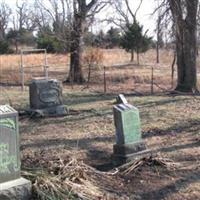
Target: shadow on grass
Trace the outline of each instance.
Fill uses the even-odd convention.
[[[149,131],[143,133],[143,137],[146,138],[156,136],[166,136],[168,134],[174,134],[185,132],[199,132],[200,130],[200,119],[188,119],[186,123],[185,121],[175,124],[172,126],[166,129],[158,129],[160,128],[153,129]]]
[[[138,103],[137,106],[142,107],[148,108],[154,106],[160,106],[172,103],[177,103],[182,102],[188,100],[188,98],[184,98],[180,99],[168,98],[170,99],[164,99],[156,101],[151,101],[143,103]]]
[[[76,139],[64,139],[66,138],[51,139],[41,140],[33,143],[21,145],[21,150],[23,150],[27,148],[30,148],[40,150],[46,150],[50,148],[59,151],[59,149],[76,150],[74,149],[80,150],[84,150],[86,154],[86,158],[90,165],[101,171],[108,171],[114,168],[111,158],[111,153],[106,150],[96,146],[96,144],[104,142],[106,143],[110,143],[111,147],[114,142],[114,136],[105,136],[103,137],[86,138]]]
[[[192,149],[198,147],[200,147],[200,141],[195,141],[195,142],[183,144],[177,144],[170,146],[166,147],[162,147],[155,150],[152,150],[153,153],[161,152],[166,153],[185,149],[190,149],[190,148]],[[177,158],[177,160],[182,161],[184,160],[185,162],[184,158],[180,159],[182,158]],[[192,160],[192,156],[191,158],[188,158],[188,161],[191,161]],[[195,161],[197,160],[195,159],[194,159]]]
[[[63,101],[64,104],[68,106],[78,105],[80,104],[96,102],[107,101],[113,100],[113,104],[118,95],[117,93],[103,94],[99,93],[93,94],[88,93],[90,94],[64,94]],[[175,103],[182,102],[188,100],[188,98],[180,98],[182,99],[173,98],[169,97],[168,99],[154,100],[142,103],[141,104],[139,100],[135,101],[132,99],[134,105],[141,107],[146,107],[159,106],[171,103]],[[134,93],[122,93],[126,96],[124,97],[140,97],[142,96]],[[147,98],[149,97],[147,96],[156,97],[156,95],[153,96],[149,95],[146,95],[142,97]],[[167,96],[159,95],[159,97],[165,97]]]
[[[190,185],[190,184],[195,183],[200,181],[200,170],[196,170],[198,171],[190,171],[188,174],[188,171],[184,171],[182,172],[183,176],[177,180],[158,189],[153,190],[148,192],[143,193],[143,192],[139,195],[141,195],[141,199],[147,200],[152,199],[160,200],[163,199],[168,199],[167,197],[172,194],[177,193],[178,197],[175,198],[178,199],[183,199],[183,196],[180,194],[180,190],[185,188]],[[194,199],[193,197],[194,200],[197,199],[197,195]],[[187,198],[190,199],[192,198]],[[174,197],[173,199],[175,199]]]
[[[113,100],[115,99],[117,95],[115,94],[105,94],[107,95],[101,94],[72,94],[66,95],[68,94],[64,94],[63,97],[63,102],[65,105],[72,106],[74,105],[87,103],[103,101],[109,100]]]
[[[46,139],[40,140],[36,142],[28,144],[21,145],[21,148],[22,150],[26,148],[47,148],[51,147],[60,148],[60,146],[64,146],[65,149],[73,149],[77,148],[79,150],[92,150],[94,145],[92,144],[95,144],[99,142],[108,142],[112,143],[114,140],[114,136],[107,136],[102,137],[85,138],[75,139],[67,139],[63,138],[51,139]]]
[[[97,117],[103,117],[110,116],[112,115],[112,111],[111,109],[107,109],[100,111],[92,109],[87,111],[82,110],[76,111],[80,113],[74,114],[69,114],[68,116],[64,117],[53,117],[44,119],[40,118],[37,118],[29,119],[36,125],[40,124],[39,125],[39,126],[48,125],[49,123],[54,124],[60,124],[64,123],[67,125],[68,122],[81,123],[80,121],[85,121],[83,120],[91,119]],[[20,127],[24,129],[22,130],[26,130],[27,127],[28,129],[29,124],[27,124]],[[92,124],[92,121],[91,122]]]

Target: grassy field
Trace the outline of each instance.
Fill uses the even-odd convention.
[[[96,81],[92,80],[88,88],[84,85],[63,85],[63,98],[65,106],[69,109],[69,113],[66,117],[46,118],[31,118],[27,116],[20,116],[20,144],[23,175],[34,181],[34,192],[38,193],[38,188],[51,194],[56,189],[62,198],[54,197],[54,199],[81,199],[84,195],[91,199],[116,199],[157,200],[161,199],[166,200],[193,200],[200,199],[200,120],[199,116],[200,108],[200,96],[173,96],[160,90],[158,94],[155,86],[155,95],[149,95],[150,87],[151,65],[155,68],[154,74],[156,83],[165,88],[171,88],[170,71],[171,53],[162,52],[160,65],[154,65],[155,53],[151,51],[141,57],[141,66],[134,65],[123,67],[116,66],[108,67],[112,65],[128,63],[129,55],[118,50],[119,54],[106,50],[104,61],[107,66],[107,93],[103,94],[102,78]],[[133,170],[128,173],[121,169],[116,170],[112,164],[112,149],[115,142],[115,132],[112,109],[116,97],[119,92],[123,92],[130,103],[139,108],[142,126],[142,134],[147,146],[155,156],[155,158],[147,158],[132,165]],[[0,86],[0,104],[10,104],[19,111],[29,108],[29,101],[28,88],[23,93],[18,86],[7,86]],[[59,65],[55,60],[65,63],[68,58],[63,55],[49,55],[49,62]],[[64,198],[60,193],[63,187],[67,188]],[[60,75],[54,77],[64,80],[63,68]],[[10,76],[6,71],[8,67],[2,67],[4,75]],[[97,76],[102,77],[102,71],[94,74],[93,79]],[[14,56],[10,57],[4,59],[13,60]],[[33,62],[40,58],[34,57]],[[7,78],[7,82],[13,81]],[[9,62],[4,60],[4,64]],[[33,180],[33,176],[38,178]],[[16,55],[16,63],[18,58]]]
[[[130,63],[130,54],[120,49],[115,49],[111,50],[100,50],[102,53],[102,61],[98,69],[93,69],[91,73],[91,79],[89,84],[91,91],[99,92],[103,92],[104,88],[104,71],[103,66],[106,66],[106,80],[107,90],[109,93],[114,92],[121,92],[126,91],[133,92],[133,90],[140,92],[150,92],[151,86],[152,70],[152,66],[154,69],[154,75],[155,91],[162,91],[168,89],[172,87],[171,82],[171,70],[170,68],[173,57],[172,52],[166,50],[162,50],[160,58],[160,64],[155,64],[156,58],[155,50],[151,50],[144,54],[140,54],[140,65],[135,64],[138,62]],[[4,85],[12,85],[10,86],[20,85],[21,80],[20,73],[20,56],[18,55],[0,56],[0,83]],[[69,55],[64,55],[48,54],[49,76],[52,78],[56,78],[62,81],[64,81],[68,75],[69,67]],[[38,77],[44,76],[44,71],[42,66],[44,62],[44,55],[40,54],[29,54],[24,57],[25,75],[25,79],[26,85],[34,77]],[[86,81],[88,74],[88,68],[87,63],[84,67],[84,74]],[[86,84],[83,89],[88,85]]]

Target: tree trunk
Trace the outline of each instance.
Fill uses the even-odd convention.
[[[82,16],[76,15],[74,17],[74,23],[72,35],[72,42],[70,50],[70,68],[69,75],[67,81],[68,82],[82,83],[85,82],[82,69],[82,60],[83,42],[83,36],[84,32],[83,28],[84,24],[84,20]]]
[[[175,66],[174,68],[176,61],[176,56],[177,58],[176,53],[177,52],[174,52],[174,56],[171,67],[171,86],[173,89],[174,85],[174,78]]]
[[[15,53],[17,54],[19,50],[18,49],[18,42],[19,41],[15,40]]]
[[[168,0],[169,2],[176,29],[176,41],[177,63],[177,76],[178,74],[177,86],[175,90],[183,92],[196,92],[197,90],[197,77],[196,64],[197,42],[197,14],[198,0],[186,0],[182,2],[183,1],[172,0]]]
[[[135,50],[131,49],[131,62],[135,61],[134,60],[134,51]]]
[[[140,63],[139,54],[140,56],[139,50],[137,50],[137,62],[138,66]]]
[[[156,47],[156,62],[159,63],[160,61],[160,60],[159,57],[160,59],[159,52],[159,42],[157,40]]]
[[[70,68],[69,75],[67,81],[68,82],[82,83],[85,82],[82,69],[82,65],[83,39],[84,33],[85,33],[88,27],[87,22],[87,16],[88,12],[92,9],[94,5],[98,3],[98,0],[92,0],[88,2],[88,5],[86,0],[74,0],[73,3],[73,9],[74,13],[73,22],[73,30],[71,34],[72,40],[72,42],[70,50]],[[104,7],[102,5],[102,7],[99,11]],[[95,14],[94,12],[93,15]]]
[[[186,19],[187,20],[182,20],[182,23],[177,24],[179,26],[176,32],[176,37],[177,43],[176,41],[177,61],[177,69],[178,77],[177,86],[175,90],[183,92],[195,92],[197,89],[197,84],[196,63],[196,50],[197,52],[196,43],[196,28],[194,24],[193,23],[195,22],[192,22]]]

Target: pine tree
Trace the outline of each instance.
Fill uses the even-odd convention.
[[[139,65],[139,54],[148,50],[152,41],[152,38],[147,36],[146,33],[143,33],[143,26],[138,23],[139,22],[134,22],[133,24],[129,25],[128,24],[126,30],[124,33],[121,39],[121,45],[127,52],[131,52],[131,61],[135,60],[134,59],[134,52],[138,53],[137,54],[137,60]]]

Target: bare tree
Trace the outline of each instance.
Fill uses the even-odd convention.
[[[70,52],[71,53],[70,60],[70,70],[69,75],[67,79],[68,82],[72,82],[81,83],[85,81],[83,76],[82,67],[82,63],[83,41],[83,37],[88,28],[89,24],[93,19],[94,15],[101,11],[101,9],[103,9],[107,2],[105,1],[96,0],[92,0],[87,3],[87,1],[85,0],[73,0],[73,18],[72,25],[71,42],[72,40]]]
[[[112,0],[110,3],[110,4],[114,10],[115,15],[114,13],[108,20],[107,18],[107,21],[113,23],[117,26],[119,26],[122,30],[126,29],[126,26],[128,26],[132,24],[137,21],[136,20],[137,12],[138,12],[143,2],[143,0],[140,0],[140,2],[138,6],[135,11],[132,8],[131,10],[130,1],[128,0]]]
[[[34,31],[37,26],[36,20],[37,20],[35,15],[34,13],[34,9],[29,3],[29,2],[24,0],[20,4],[17,0],[16,5],[16,15],[15,13],[13,21],[14,25],[14,30],[19,30],[25,29],[29,31]]]
[[[46,4],[42,1],[44,0],[35,0],[35,5],[37,20],[40,31],[45,27],[50,27],[53,29],[56,36],[60,41],[65,42],[69,42],[68,34],[66,29],[67,27],[70,28],[70,24],[69,26],[70,21],[67,15],[69,15],[66,3],[68,1],[62,0],[49,0],[48,3],[50,5],[46,6]]]
[[[48,0],[50,6],[45,6],[44,0],[35,0],[36,7],[40,14],[40,18],[43,20],[37,20],[44,24],[45,22],[45,17],[48,16],[51,20],[55,35],[61,41],[65,43],[70,45],[70,67],[69,74],[65,82],[72,82],[81,83],[85,81],[83,76],[82,67],[82,55],[84,43],[83,42],[83,37],[88,28],[93,21],[95,14],[99,13],[105,6],[109,0],[89,0],[91,1],[83,0]],[[48,23],[49,25],[49,20]]]
[[[12,13],[11,9],[5,2],[1,2],[0,7],[0,38],[1,42],[3,40],[5,40],[6,30],[8,26],[9,21],[11,13]]]
[[[184,92],[197,92],[197,75],[196,66],[197,44],[197,18],[198,0],[182,0],[184,1],[178,0],[168,0],[169,5],[172,15],[175,26],[176,36],[176,44],[177,64],[178,80],[176,90]]]
[[[161,0],[161,4],[156,10],[163,10],[162,18],[166,18],[161,20],[165,23],[165,29],[169,31],[167,35],[170,39],[171,43],[175,40],[176,48],[175,53],[176,59],[174,57],[172,65],[172,75],[173,73],[173,68],[176,60],[177,66],[177,74],[178,78],[177,82],[176,91],[187,92],[194,92],[198,91],[197,88],[197,74],[196,67],[197,45],[197,30],[198,6],[199,0]]]
[[[159,63],[160,61],[160,46],[161,48],[164,44],[163,38],[164,34],[168,36],[168,38],[172,38],[174,33],[171,32],[172,29],[171,28],[173,24],[171,22],[171,15],[169,14],[170,10],[169,9],[167,5],[166,7],[166,2],[164,1],[157,0],[157,4],[155,9],[153,13],[152,12],[152,16],[156,14],[157,14],[156,25],[155,34],[156,32],[156,62]]]
[[[156,29],[156,35],[157,39],[156,44],[156,62],[159,63],[160,61],[160,51],[159,51],[162,41],[162,29],[161,25],[162,21],[162,18],[160,13],[158,13],[158,16],[156,24],[157,24]]]

